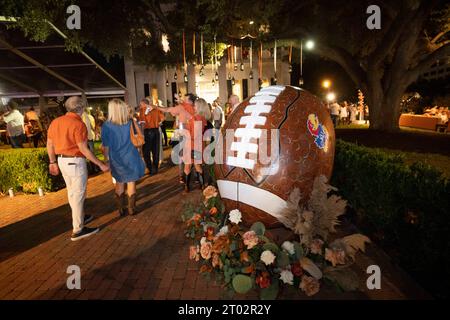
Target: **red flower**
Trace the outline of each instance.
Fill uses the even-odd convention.
[[[258,285],[262,288],[267,288],[270,286],[271,282],[270,276],[268,272],[262,272],[261,274],[257,276],[255,281],[257,285]]]
[[[298,276],[298,277],[303,275],[303,270],[299,262],[297,262],[291,265],[291,272],[295,275],[293,276]]]
[[[217,214],[218,213],[218,209],[216,207],[212,207],[209,211],[210,214],[213,215]]]
[[[214,231],[215,231],[214,227],[207,227],[207,231],[205,232],[205,236],[207,239],[208,240],[212,240],[214,237]]]

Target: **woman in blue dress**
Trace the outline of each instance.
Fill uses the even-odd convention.
[[[130,126],[132,122],[127,105],[121,99],[112,99],[108,105],[108,120],[103,124],[101,133],[102,143],[102,148],[105,160],[109,161],[112,175],[116,181],[115,190],[115,197],[116,203],[120,216],[124,216],[127,214],[126,207],[125,183],[126,184],[128,197],[128,214],[133,215],[136,213],[136,181],[143,177],[145,172],[145,165],[136,147],[132,144],[130,136]]]

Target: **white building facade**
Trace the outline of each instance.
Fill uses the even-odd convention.
[[[161,100],[164,106],[173,105],[174,101],[174,95],[180,94],[193,93],[211,103],[218,98],[223,106],[231,94],[237,95],[241,101],[251,96],[259,90],[259,77],[262,81],[262,87],[275,82],[275,72],[274,59],[269,50],[264,50],[262,62],[262,77],[259,73],[257,52],[253,53],[253,61],[251,69],[249,59],[243,60],[244,70],[240,68],[241,61],[237,61],[238,69],[234,71],[234,65],[230,65],[225,58],[219,61],[217,67],[211,64],[204,66],[203,74],[200,75],[201,66],[189,64],[187,68],[187,83],[184,78],[185,70],[181,69],[169,68],[161,70],[136,64],[130,59],[125,59],[125,69],[127,93],[127,102],[132,106],[138,106],[140,100],[145,97],[150,97]],[[277,53],[279,57],[276,63],[276,83],[282,85],[290,85],[289,65],[287,61],[282,61],[281,57],[287,57],[287,49],[279,48]],[[253,79],[250,78],[250,70],[253,74]],[[229,76],[235,79],[230,81]],[[177,73],[177,78],[173,77]],[[218,76],[216,80],[216,71]]]

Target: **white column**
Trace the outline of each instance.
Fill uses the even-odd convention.
[[[157,78],[158,96],[159,98],[162,102],[164,106],[167,106],[167,97],[168,93],[167,93],[166,80],[165,70],[163,69],[164,70],[157,71],[157,75],[158,79]]]
[[[125,75],[126,85],[127,91],[125,97],[125,101],[132,106],[137,106],[136,87],[135,80],[134,65],[133,60],[129,59],[130,58],[125,58],[124,64],[125,66]]]

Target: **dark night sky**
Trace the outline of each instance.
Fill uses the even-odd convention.
[[[325,98],[326,93],[326,89],[322,88],[322,81],[325,79],[329,79],[332,84],[329,90],[335,93],[338,101],[346,100],[356,102],[357,100],[357,92],[358,88],[342,68],[338,64],[334,62],[309,53],[310,54],[305,55],[303,62],[303,73],[304,83],[303,88],[307,90],[321,98]],[[291,77],[292,85],[298,86],[299,72],[299,63],[293,65],[293,72]]]

